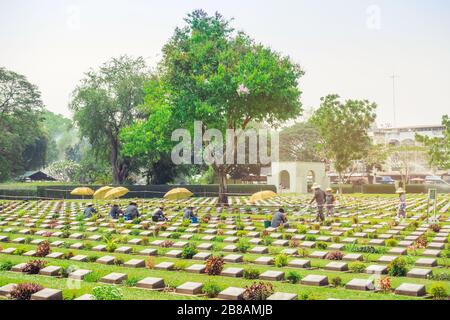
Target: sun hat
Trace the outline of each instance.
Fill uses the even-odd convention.
[[[312,189],[319,189],[320,187],[320,185],[316,183],[314,183],[312,187]]]
[[[88,208],[89,206],[93,206],[93,203],[91,202],[89,203],[87,203]]]
[[[326,191],[329,192],[333,192],[333,189],[331,188],[327,188]]]

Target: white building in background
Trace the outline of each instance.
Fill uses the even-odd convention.
[[[428,125],[426,126],[415,126],[391,128],[375,128],[370,131],[370,135],[376,144],[381,144],[397,146],[420,146],[421,144],[416,141],[416,134],[432,138],[439,137],[443,137],[443,134],[445,127],[441,125]],[[417,152],[415,162],[411,169],[412,169],[411,176],[419,176],[433,174],[437,173],[434,167],[432,169],[428,163],[428,158],[426,154],[422,152]],[[399,168],[395,167],[395,162],[388,159],[385,165],[384,172],[380,174],[393,175],[399,172]]]

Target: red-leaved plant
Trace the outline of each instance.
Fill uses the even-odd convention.
[[[246,286],[243,295],[243,299],[246,300],[265,300],[274,293],[274,290],[272,285],[273,284],[260,282],[258,283],[254,282],[251,286]]]
[[[224,264],[224,261],[222,257],[218,257],[212,256],[206,261],[206,265],[205,272],[209,275],[218,275],[222,272]]]
[[[32,283],[23,283],[16,285],[10,293],[11,298],[17,300],[29,300],[31,299],[31,295],[43,289],[43,287],[38,284]]]

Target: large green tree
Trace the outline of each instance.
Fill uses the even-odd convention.
[[[300,115],[302,110],[300,101],[299,78],[304,74],[299,66],[280,54],[269,48],[257,43],[241,32],[235,32],[228,21],[219,14],[209,16],[204,11],[198,10],[189,14],[185,20],[186,24],[183,28],[177,28],[173,36],[163,48],[163,57],[158,69],[160,85],[154,87],[165,92],[156,99],[151,99],[153,111],[150,115],[147,123],[156,123],[155,119],[163,119],[168,122],[168,129],[182,128],[187,129],[193,134],[195,121],[202,121],[202,131],[218,129],[225,136],[226,129],[246,130],[251,122],[264,123],[270,127]],[[227,195],[226,177],[234,168],[236,164],[222,164],[216,161],[212,166],[219,180],[219,202],[228,204]],[[146,131],[152,130],[152,135],[156,134],[153,126],[147,126]],[[230,152],[236,157],[236,149],[223,151]],[[204,151],[194,149],[194,155]]]
[[[299,122],[281,131],[280,136],[280,160],[285,161],[301,161],[312,162],[323,161],[324,157],[319,152],[318,146],[320,139],[320,135],[318,130],[315,126],[308,122]]]
[[[38,88],[27,80],[24,76],[0,67],[0,181],[11,178],[25,170],[37,169],[43,165],[45,161],[46,136],[42,126],[42,113],[44,108]]]
[[[351,166],[353,161],[362,159],[369,149],[371,142],[368,131],[376,119],[376,104],[365,100],[347,100],[341,103],[339,95],[329,95],[321,99],[321,105],[315,112],[310,120],[313,125],[317,128],[320,134],[319,147],[325,154],[327,158],[333,162],[333,165],[339,176],[340,183],[344,183],[344,174]]]
[[[444,127],[443,137],[430,137],[418,135],[415,137],[418,141],[423,143],[428,149],[429,160],[430,164],[439,168],[444,169],[450,169],[450,117],[448,115],[444,116],[443,115],[442,124]]]
[[[144,102],[144,84],[150,77],[144,59],[140,57],[135,59],[125,56],[120,57],[112,59],[104,64],[97,70],[89,71],[74,92],[70,107],[74,114],[74,120],[80,129],[82,136],[87,137],[92,147],[93,152],[100,158],[109,158],[112,170],[113,181],[117,184],[122,184],[128,177],[134,166],[133,159],[123,156],[121,150],[122,146],[119,134],[121,129],[132,124],[135,119],[139,118],[139,112],[137,106]]]

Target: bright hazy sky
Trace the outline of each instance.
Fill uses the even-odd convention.
[[[233,26],[246,32],[258,41],[292,57],[307,73],[301,81],[302,101],[305,108],[318,107],[320,97],[330,93],[337,93],[346,98],[366,98],[379,104],[378,123],[393,123],[392,73],[397,74],[397,125],[440,124],[442,114],[450,113],[450,1],[444,0],[244,0],[161,0],[0,0],[0,65],[25,75],[32,82],[39,86],[47,109],[70,116],[67,106],[71,92],[89,68],[98,66],[111,57],[123,54],[146,57],[149,64],[154,66],[160,57],[160,49],[172,34],[175,27],[183,25],[183,17],[192,10],[202,8],[211,14],[218,11],[228,18],[234,18]]]

